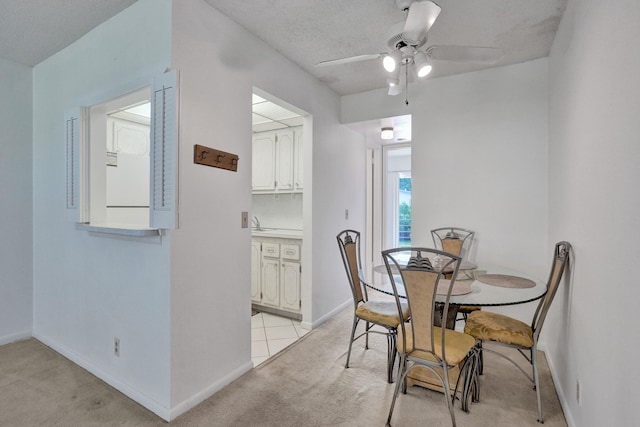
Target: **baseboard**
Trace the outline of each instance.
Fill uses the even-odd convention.
[[[155,400],[125,383],[113,377],[97,366],[71,350],[36,332],[33,337],[63,356],[113,387],[166,421],[170,421],[171,415],[171,410]]]
[[[275,308],[254,303],[252,303],[252,309],[254,308],[259,311],[293,319],[293,320],[302,321],[302,313],[295,313],[288,311]]]
[[[549,356],[549,354],[546,350],[545,346],[539,346],[538,349],[544,352],[546,360],[550,370],[555,389],[559,399],[568,427],[576,427],[576,424],[573,418],[564,390],[561,385],[553,360]]]
[[[353,305],[353,298],[349,298],[349,299],[321,317],[312,323],[310,329],[313,329],[319,326],[343,310],[350,305]],[[304,323],[301,327],[305,327]]]
[[[227,385],[252,369],[253,369],[253,362],[249,361],[244,365],[228,374],[220,380],[212,384],[198,393],[178,404],[173,407],[170,412],[170,420],[174,420],[179,416],[190,410],[222,389]]]
[[[29,330],[28,331],[24,331],[7,335],[0,337],[0,346],[3,345],[32,338],[32,332],[33,331]]]

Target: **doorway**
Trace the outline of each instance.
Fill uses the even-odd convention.
[[[309,211],[310,199],[307,159],[311,149],[311,118],[305,112],[255,87],[252,99],[252,134],[251,285],[252,322],[252,358],[256,366],[302,337],[309,329],[304,320],[310,318],[310,281],[304,273],[310,270],[311,257],[306,255],[305,234],[305,211]]]
[[[407,145],[397,146],[383,146],[383,169],[385,178],[383,188],[383,240],[382,244],[383,248],[390,248],[411,246],[411,186],[411,147]]]
[[[369,121],[350,125],[355,129],[364,133],[367,139],[367,209],[365,247],[365,263],[377,264],[382,262],[381,251],[388,248],[411,246],[412,242],[411,189],[412,191],[411,164],[411,115],[407,115]],[[382,139],[382,128],[392,128],[392,139]]]

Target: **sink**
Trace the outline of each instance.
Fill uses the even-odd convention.
[[[261,232],[274,231],[279,229],[277,228],[267,227],[263,227],[255,228],[256,227],[252,228],[252,232]]]

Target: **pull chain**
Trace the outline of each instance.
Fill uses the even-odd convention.
[[[407,106],[409,105],[408,96],[408,65],[405,65],[405,105]]]

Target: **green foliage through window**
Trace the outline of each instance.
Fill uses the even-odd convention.
[[[411,178],[400,178],[399,181],[399,187],[400,191],[408,191],[410,192],[412,190],[411,185]]]

